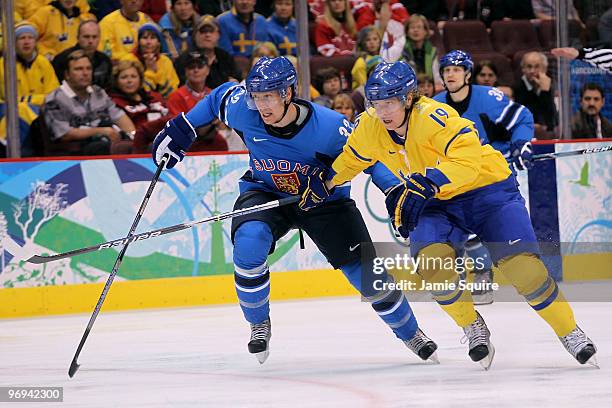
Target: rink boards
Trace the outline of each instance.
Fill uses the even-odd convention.
[[[9,317],[91,311],[117,255],[117,250],[109,249],[42,265],[32,265],[22,261],[32,255],[61,252],[122,237],[127,233],[155,169],[149,156],[7,162],[0,163],[0,317]],[[528,177],[521,175],[521,191],[528,201],[534,227],[542,242],[554,242],[545,259],[556,280],[612,279],[610,244],[612,236],[612,154],[604,153],[539,163]],[[105,303],[105,310],[229,303],[235,302],[229,222],[210,224],[131,245]],[[189,156],[176,168],[163,173],[136,232],[142,232],[229,211],[238,193],[236,181],[248,167],[248,156],[243,154]],[[272,299],[336,296],[354,293],[338,271],[331,270],[312,242],[307,240],[305,250],[300,250],[297,232],[292,232],[279,243],[269,262],[274,273],[272,281]],[[362,212],[374,241],[383,242],[393,241],[382,196],[366,175],[361,175],[353,184],[353,196]],[[566,151],[609,144],[609,142],[537,144],[537,152]]]

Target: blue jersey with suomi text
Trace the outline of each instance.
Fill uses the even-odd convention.
[[[294,102],[308,107],[308,115],[290,136],[283,137],[269,133],[258,111],[249,109],[247,105],[245,87],[234,83],[225,83],[214,90],[186,114],[186,119],[196,128],[207,124],[217,118],[233,129],[241,136],[249,152],[249,171],[240,179],[240,191],[260,190],[293,195],[300,194],[304,189],[308,176],[322,169],[329,169],[334,159],[340,154],[353,126],[343,115],[322,106],[301,100]],[[376,185],[384,190],[398,183],[398,179],[382,165],[369,169]],[[347,184],[336,188],[330,200],[349,197],[351,187]]]
[[[502,153],[505,157],[509,156],[511,143],[521,146],[522,144],[531,140],[534,134],[533,114],[524,106],[508,99],[501,91],[494,87],[475,85],[470,85],[469,100],[467,108],[463,113],[457,108],[457,104],[453,103],[447,91],[439,92],[433,99],[440,102],[449,104],[458,111],[461,117],[471,120],[475,123],[482,144],[490,144],[494,148]]]

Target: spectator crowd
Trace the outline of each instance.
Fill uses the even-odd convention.
[[[85,155],[147,153],[154,137],[169,118],[188,110],[223,82],[241,82],[252,65],[261,57],[287,56],[297,67],[297,25],[294,15],[295,0],[14,0],[16,68],[20,135],[23,155]],[[417,71],[420,94],[431,97],[444,89],[437,62],[444,53],[457,48],[470,53],[476,65],[470,79],[477,84],[493,86],[533,112],[536,138],[559,138],[558,95],[554,80],[558,59],[550,51],[555,45],[555,0],[308,0],[310,59],[313,80],[308,89],[312,100],[353,119],[364,110],[364,86],[370,73],[382,61],[406,60]],[[612,47],[612,0],[569,0],[568,27],[572,47]],[[606,94],[601,83],[582,83],[579,108],[572,120],[572,138],[612,138],[612,126],[603,114]],[[244,150],[240,137],[218,121],[197,130],[198,138],[191,150]],[[0,155],[6,155],[5,82],[0,82]],[[0,60],[0,75],[4,79],[4,64]]]

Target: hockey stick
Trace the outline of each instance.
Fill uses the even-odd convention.
[[[34,255],[26,261],[35,264],[40,264],[104,249],[117,247],[122,245],[155,237],[187,229],[203,223],[212,222],[249,214],[274,208],[290,204],[297,203],[300,199],[299,195],[291,197],[275,200],[262,204],[225,213],[194,221],[179,224],[133,235],[123,238],[88,247],[53,255]]]
[[[129,239],[133,234],[142,216],[158,180],[170,156],[166,153],[162,158],[153,177],[143,200],[129,231],[127,241],[123,246],[115,262],[111,272],[108,278],[83,335],[72,360],[70,366],[68,373],[71,379],[79,368],[77,360],[88,336],[92,328],[96,318],[99,313],[112,283],[117,273],[130,242]]]
[[[607,146],[597,147],[578,150],[564,152],[550,153],[541,154],[533,155],[532,160],[537,161],[553,159],[564,157],[575,156],[587,154],[606,152],[612,150],[612,144]]]

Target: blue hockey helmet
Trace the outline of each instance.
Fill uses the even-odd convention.
[[[249,93],[256,92],[267,92],[276,90],[280,92],[281,97],[286,97],[286,90],[295,84],[297,79],[297,73],[292,63],[285,56],[274,58],[262,57],[252,68],[246,78],[246,88]]]
[[[440,76],[442,76],[442,73],[445,67],[450,66],[460,66],[464,68],[466,72],[472,72],[473,70],[474,64],[470,54],[464,51],[460,50],[454,50],[449,52],[440,58],[439,62],[439,66]]]
[[[412,67],[404,61],[399,61],[394,63],[382,62],[376,67],[367,80],[365,87],[365,92],[366,100],[370,102],[373,101],[382,100],[396,97],[405,102],[408,93],[417,89],[417,82],[416,75]]]

